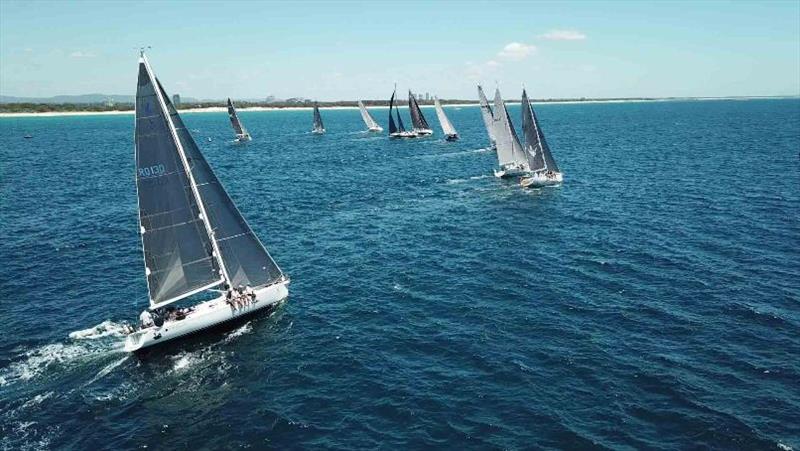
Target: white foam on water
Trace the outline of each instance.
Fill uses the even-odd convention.
[[[51,365],[62,364],[82,358],[91,353],[91,350],[85,347],[71,344],[56,343],[46,345],[26,352],[24,360],[13,363],[0,374],[0,386],[4,386],[17,381],[28,381],[44,373]]]
[[[99,324],[90,328],[69,333],[69,338],[76,340],[87,339],[92,340],[110,336],[117,337],[125,336],[125,325],[121,323],[117,323],[107,320]]]
[[[227,343],[233,340],[242,335],[252,332],[252,326],[251,322],[248,322],[243,325],[227,334],[224,341]]]
[[[791,451],[794,449],[790,446],[779,442],[778,444],[777,442],[777,447],[783,451]]]
[[[87,382],[84,386],[90,385],[108,374],[123,363],[130,357],[127,354],[126,356],[107,365],[98,372],[92,379]]]

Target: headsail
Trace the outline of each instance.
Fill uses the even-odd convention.
[[[502,166],[513,163],[527,167],[528,163],[517,135],[500,94],[497,88],[494,101],[495,105],[493,122],[498,156],[499,165]]]
[[[398,124],[398,131],[401,132],[405,132],[406,130],[403,123],[400,115],[399,110],[396,106],[395,108],[396,118],[397,118]]]
[[[361,114],[366,126],[370,129],[381,128],[371,115],[361,100],[359,100],[358,103]]]
[[[247,135],[247,130],[243,127],[232,102],[229,97],[227,100],[227,105],[229,117],[234,130],[237,137]]]
[[[444,134],[449,136],[454,135],[458,135],[454,127],[445,114],[438,97],[435,97],[435,107],[438,118]]]
[[[548,170],[556,172],[560,172],[539,125],[538,119],[529,100],[525,89],[523,89],[522,98],[522,103],[523,129],[525,141],[525,149],[530,165],[532,171]]]
[[[187,158],[191,163],[191,171],[213,232],[213,239],[219,251],[229,283],[233,287],[249,285],[255,287],[271,284],[281,278],[283,274],[239,211],[204,157],[176,111],[164,93],[164,97],[173,123]]]
[[[419,130],[429,130],[430,127],[425,119],[417,102],[412,92],[409,89],[409,109],[412,121],[413,128]]]
[[[492,110],[480,84],[477,88],[479,96],[480,106],[482,116],[490,141],[493,146],[496,144],[496,140],[493,125],[494,115]]]
[[[324,131],[324,127],[317,102],[316,104],[315,102],[313,113],[313,121],[314,131],[318,132],[323,131]]]
[[[394,102],[396,91],[394,91],[390,99],[389,112],[389,132],[390,134],[398,132],[398,129],[395,123],[392,113],[394,106]]]
[[[201,209],[180,152],[178,139],[170,123],[165,103],[169,99],[156,88],[157,83],[144,57],[140,58],[136,102],[136,127],[135,131],[136,175],[140,225],[150,301],[152,306],[170,303],[221,283],[220,267],[213,253],[214,247],[202,218]]]

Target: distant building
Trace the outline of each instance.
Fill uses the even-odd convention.
[[[430,100],[430,96],[428,92],[426,92],[425,95],[425,100],[428,101]]]
[[[181,102],[180,95],[178,94],[174,94],[172,97],[172,102],[175,107],[177,107],[179,106]]]
[[[417,100],[420,101],[424,100],[423,99],[423,96],[420,92],[417,96]]]
[[[113,98],[110,98],[106,100],[105,105],[107,107],[114,107],[115,104]]]

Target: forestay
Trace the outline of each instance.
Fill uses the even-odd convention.
[[[445,113],[437,96],[435,99],[435,108],[439,122],[445,135],[458,135],[454,127],[445,114]]]
[[[201,219],[201,212],[168,120],[163,101],[167,100],[165,94],[161,100],[156,92],[154,79],[143,57],[140,61],[136,99],[136,121],[135,136],[136,178],[140,225],[150,301],[151,305],[169,303],[221,283],[220,269],[213,255],[213,248],[206,226]]]
[[[523,88],[522,99],[523,130],[525,141],[525,149],[530,166],[532,171],[549,170],[555,172],[560,172],[548,145],[541,130],[537,117],[528,98],[526,91]]]
[[[178,136],[191,167],[192,174],[211,226],[214,239],[220,252],[230,285],[234,287],[239,285],[257,287],[271,284],[282,277],[281,271],[239,211],[203,156],[185,125],[164,93],[167,106]]]

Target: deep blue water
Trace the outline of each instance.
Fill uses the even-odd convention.
[[[120,323],[133,320],[147,303],[136,211],[132,116],[0,118],[0,439],[2,448],[121,449],[213,448],[466,449],[568,448],[659,449],[691,448],[754,449],[800,448],[800,99],[772,100],[540,105],[536,110],[566,179],[563,187],[529,191],[490,176],[494,165],[477,107],[446,110],[464,139],[450,144],[438,137],[398,142],[364,132],[357,110],[322,111],[328,135],[310,135],[311,111],[241,112],[255,140],[244,147],[231,144],[232,133],[225,113],[184,114],[207,158],[277,262],[292,278],[289,301],[278,309],[227,329],[185,340],[140,358],[121,352]],[[509,107],[519,126],[519,106]],[[381,124],[386,110],[373,110]]]

